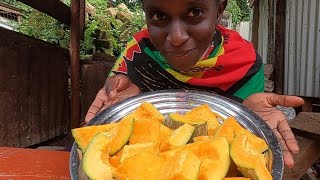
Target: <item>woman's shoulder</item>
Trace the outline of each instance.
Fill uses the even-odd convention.
[[[241,42],[248,43],[248,41],[241,36],[237,31],[226,28],[220,25],[217,25],[216,27],[221,33],[224,38],[224,40],[228,42],[231,39],[234,43],[234,41],[237,42]]]

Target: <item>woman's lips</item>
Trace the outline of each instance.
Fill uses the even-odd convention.
[[[192,52],[192,51],[196,49],[191,49],[189,50],[175,51],[171,51],[167,52],[168,55],[180,58],[181,57],[189,56]]]

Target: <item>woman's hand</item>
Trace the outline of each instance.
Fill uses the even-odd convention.
[[[139,88],[131,82],[129,78],[127,76],[123,75],[116,75],[107,78],[104,86],[97,94],[95,99],[89,109],[85,117],[85,122],[88,123],[95,115],[111,105],[116,103],[127,98],[138,94],[141,92]]]
[[[297,142],[293,134],[286,118],[282,111],[278,110],[276,107],[277,105],[289,107],[296,107],[300,106],[304,103],[304,99],[294,96],[279,95],[272,93],[258,93],[250,96],[245,100],[244,100],[243,104],[252,110],[260,116],[270,127],[274,133],[277,137],[282,147],[285,165],[291,169],[294,165],[294,160],[292,154],[299,154],[299,147]]]

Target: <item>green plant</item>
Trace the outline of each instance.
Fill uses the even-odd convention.
[[[93,52],[101,51],[110,55],[118,56],[124,48],[126,40],[135,33],[140,30],[144,23],[144,15],[140,3],[123,0],[112,1],[102,0],[88,0],[86,1],[96,8],[96,16],[89,18],[86,22],[84,35],[84,39],[81,43],[80,48],[81,52],[80,53],[81,59],[85,59],[90,57]],[[4,2],[22,10],[23,20],[20,24],[17,24],[17,30],[22,33],[60,46],[68,49],[70,40],[70,28],[55,19],[24,4],[15,0],[3,0]],[[108,2],[114,2],[110,5],[115,6],[121,3],[125,3],[135,16],[129,23],[123,23],[114,17],[108,16],[106,12],[108,6]],[[94,42],[97,38],[102,38],[107,39],[111,43],[107,49],[96,49]],[[103,37],[97,37],[97,31],[103,32]],[[70,0],[62,0],[65,4],[70,5]]]
[[[233,28],[235,28],[237,24],[238,24],[241,22],[250,20],[250,9],[247,0],[229,0],[228,3],[226,10],[232,14],[232,20]]]

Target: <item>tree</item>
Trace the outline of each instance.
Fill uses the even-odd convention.
[[[237,0],[237,4],[241,11],[241,21],[246,21],[250,20],[250,8],[247,0]]]
[[[241,22],[250,20],[250,8],[247,0],[228,0],[228,4],[226,10],[232,14],[232,19],[233,27],[234,27],[239,23]]]

